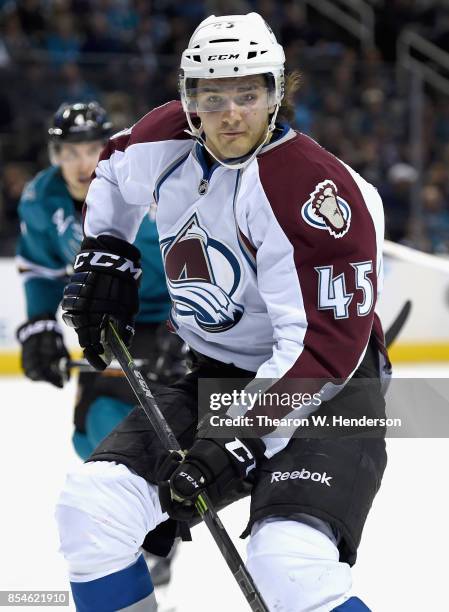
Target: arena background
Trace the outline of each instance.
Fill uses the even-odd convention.
[[[302,71],[302,87],[296,98],[295,127],[313,136],[378,187],[385,205],[388,236],[385,290],[379,310],[387,328],[408,298],[413,302],[412,312],[391,352],[398,378],[448,378],[449,344],[449,49],[449,2],[428,0],[182,1],[160,0],[0,0],[0,374],[15,374],[0,379],[0,479],[2,499],[0,506],[0,589],[67,589],[67,567],[58,551],[58,537],[52,513],[66,473],[81,462],[71,446],[72,412],[76,383],[73,377],[63,390],[20,377],[18,345],[15,340],[15,328],[26,319],[22,290],[13,259],[18,232],[17,203],[26,181],[47,164],[46,133],[49,119],[61,102],[99,100],[111,114],[117,130],[127,126],[155,106],[177,96],[176,79],[180,54],[194,28],[205,15],[258,11],[269,21],[286,50],[288,69]],[[354,575],[354,590],[376,612],[447,610],[447,552],[449,544],[444,526],[449,512],[446,490],[447,438],[387,439],[389,465],[365,530]],[[194,544],[183,546],[175,559],[170,592],[158,594],[161,612],[242,611],[248,608],[203,524],[194,530]],[[238,539],[247,517],[247,500],[226,510],[221,517],[242,555],[246,543]],[[67,332],[68,343],[76,352],[76,340]]]
[[[385,206],[388,239],[438,256],[440,264],[449,250],[449,2],[425,0],[299,0],[279,2],[267,0],[190,1],[156,0],[0,0],[0,271],[6,291],[2,291],[0,315],[0,373],[20,372],[15,330],[25,317],[22,292],[13,261],[18,230],[17,203],[25,183],[39,170],[48,165],[46,131],[50,117],[62,102],[99,100],[109,111],[117,131],[131,124],[150,109],[177,96],[176,82],[180,55],[193,29],[205,15],[258,11],[268,20],[286,51],[287,69],[302,72],[302,86],[296,97],[295,127],[312,136],[379,188]],[[378,309],[387,327],[407,298],[413,301],[412,313],[391,353],[394,361],[449,360],[449,273],[443,265],[431,265],[437,260],[408,261],[408,252],[388,261],[384,297]],[[77,351],[73,335],[67,341]]]

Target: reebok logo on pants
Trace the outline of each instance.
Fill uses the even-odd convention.
[[[322,473],[316,472],[311,473],[311,472],[303,468],[301,471],[284,472],[276,471],[272,473],[271,479],[271,483],[283,481],[287,480],[302,479],[307,480],[309,479],[316,482],[320,482],[320,483],[330,487],[331,486],[330,481],[334,477],[328,476],[326,472]]]

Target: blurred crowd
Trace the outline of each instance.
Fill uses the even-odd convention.
[[[129,125],[151,108],[177,96],[177,73],[181,53],[198,22],[209,14],[245,13],[256,9],[269,22],[286,51],[288,71],[299,70],[302,76],[302,85],[297,95],[294,127],[309,134],[376,185],[382,195],[386,209],[388,237],[432,252],[449,253],[449,97],[426,88],[424,92],[422,153],[423,172],[416,168],[416,155],[410,143],[410,82],[398,90],[395,77],[396,41],[403,26],[413,27],[443,49],[449,49],[449,9],[445,1],[417,0],[371,0],[376,13],[375,47],[362,47],[357,40],[315,11],[312,2],[264,0],[66,0],[0,0],[0,255],[12,255],[18,229],[16,207],[23,185],[40,169],[48,165],[45,131],[50,118],[61,102],[97,100],[107,108],[117,130]]]

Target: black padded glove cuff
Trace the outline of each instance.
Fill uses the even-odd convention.
[[[62,336],[62,331],[59,324],[56,320],[55,315],[44,313],[45,314],[38,315],[31,318],[20,326],[16,331],[16,336],[19,342],[22,344],[29,338],[34,335],[49,331],[54,332]]]
[[[246,478],[251,470],[255,468],[257,463],[263,455],[265,446],[260,439],[243,440],[238,438],[231,439],[198,439],[188,453],[187,460],[195,464],[212,480],[217,478],[232,465],[232,467],[236,475],[241,478]]]
[[[106,251],[117,254],[123,257],[130,259],[138,265],[140,265],[141,254],[138,248],[128,242],[110,235],[101,235],[96,238],[88,237],[84,238],[81,244],[80,250],[84,251],[87,250],[93,250],[102,248]]]
[[[114,236],[109,236],[106,234],[102,234],[96,238],[86,237],[81,244],[81,251],[89,251],[101,248],[112,253],[116,253],[133,261],[138,264],[140,264],[140,252],[138,248],[132,244]]]

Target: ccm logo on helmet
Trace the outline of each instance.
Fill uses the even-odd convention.
[[[328,476],[326,472],[322,473],[323,474],[316,472],[312,473],[304,468],[300,471],[284,472],[276,471],[272,473],[271,479],[271,483],[283,481],[287,480],[300,479],[308,480],[309,479],[316,482],[320,482],[320,483],[325,485],[331,487],[330,480],[334,477]]]
[[[238,59],[240,54],[221,54],[217,55],[212,55],[208,56],[208,61],[222,60],[231,59]]]

